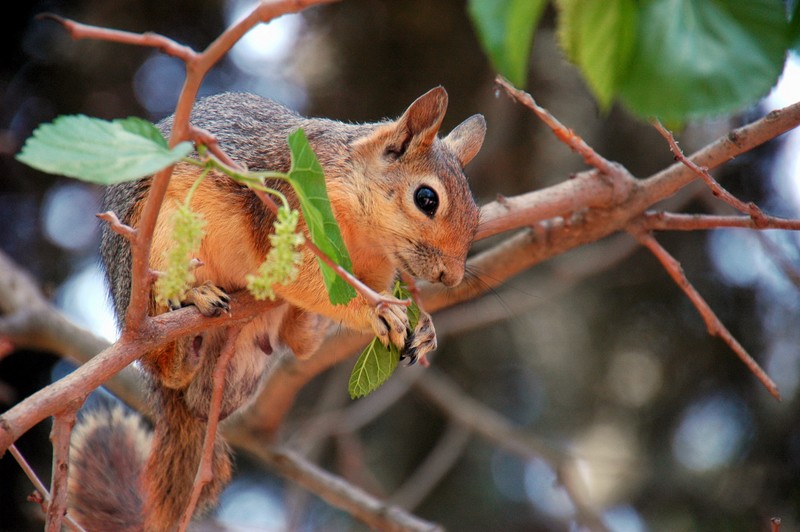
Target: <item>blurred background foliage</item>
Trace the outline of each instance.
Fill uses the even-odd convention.
[[[776,258],[798,264],[797,236],[783,232],[718,231],[658,235],[662,243],[681,261],[688,276],[725,323],[777,381],[785,399],[776,403],[723,343],[708,336],[698,314],[653,258],[623,234],[569,253],[513,279],[490,295],[437,316],[441,330],[460,327],[459,334],[442,338],[433,365],[478,400],[501,413],[565,457],[565,471],[583,478],[588,498],[613,531],[767,530],[770,516],[782,517],[785,531],[800,527],[800,454],[798,289]],[[12,159],[34,127],[61,114],[82,113],[107,119],[135,115],[158,121],[172,110],[182,79],[181,63],[151,50],[90,41],[73,42],[55,23],[33,19],[46,10],[88,23],[135,31],[158,31],[201,50],[250,5],[249,0],[37,0],[7,9],[0,83],[0,247],[30,271],[69,317],[113,339],[114,327],[97,263],[99,188],[33,172]],[[280,20],[251,34],[208,76],[203,94],[242,89],[274,98],[303,113],[350,121],[365,121],[397,116],[416,97],[439,83],[449,91],[450,105],[443,132],[477,111],[487,116],[488,136],[482,152],[467,169],[479,203],[548,186],[583,168],[581,162],[526,111],[495,91],[493,68],[483,52],[463,0],[349,0]],[[452,530],[561,530],[571,528],[575,511],[547,462],[522,460],[476,437],[463,436],[451,469],[413,511]],[[557,44],[555,10],[544,8],[527,65],[528,91],[606,157],[619,161],[641,177],[672,163],[666,144],[653,129],[615,105],[602,112],[577,70],[566,61]],[[459,438],[437,408],[411,392],[355,434],[340,435],[315,449],[324,466],[357,478],[374,494],[390,497],[418,467],[441,437]],[[216,518],[245,528],[310,530],[361,529],[360,525],[319,501],[296,496],[291,486],[238,456],[239,479],[226,491]],[[734,160],[717,175],[741,199],[757,202],[772,214],[797,217],[800,199],[796,132]],[[0,361],[0,403],[4,410],[65,371],[48,353],[17,352]],[[800,94],[798,68],[790,61],[777,91],[738,117],[720,116],[689,124],[680,134],[686,152]],[[39,530],[36,506],[23,500],[32,489],[10,457],[0,460],[0,530]],[[334,407],[347,407],[347,364],[319,377],[302,392],[285,432],[290,438],[294,428]],[[50,449],[45,425],[25,435],[17,444],[43,478],[49,478]],[[721,206],[699,187],[690,187],[666,206],[691,212],[720,212]]]

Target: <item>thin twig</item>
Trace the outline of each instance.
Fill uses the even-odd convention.
[[[618,171],[618,166],[601,156],[571,129],[565,126],[546,109],[538,105],[530,94],[515,87],[505,78],[498,75],[495,80],[512,98],[534,112],[538,118],[550,128],[558,139],[580,155],[586,164],[598,170],[603,174],[610,175]]]
[[[685,275],[679,262],[672,257],[657,241],[651,234],[640,230],[631,230],[630,233],[644,246],[652,252],[675,282],[688,297],[700,314],[706,325],[709,335],[721,338],[737,355],[748,368],[776,399],[780,401],[780,394],[776,385],[760,366],[747,352],[722,323],[707,303],[688,280]]]
[[[649,121],[654,127],[667,141],[671,151],[677,160],[686,166],[706,183],[712,192],[714,196],[719,198],[737,210],[741,212],[749,214],[755,219],[761,219],[765,216],[756,205],[752,203],[744,203],[729,192],[716,181],[710,174],[707,168],[699,166],[685,156],[673,135],[669,130],[665,128],[657,118],[653,118]]]
[[[760,243],[766,253],[777,265],[787,278],[795,287],[800,288],[800,269],[790,260],[785,256],[779,245],[763,233],[758,233],[757,236]]]
[[[52,475],[51,480],[51,495],[47,513],[46,532],[60,532],[63,519],[66,513],[68,492],[67,488],[69,463],[70,436],[76,421],[77,411],[83,400],[71,404],[66,408],[55,415],[50,437],[53,448]]]
[[[240,327],[227,327],[226,332],[226,340],[215,366],[212,379],[213,385],[208,414],[208,422],[200,460],[188,503],[178,527],[179,532],[186,531],[192,518],[203,488],[213,480],[213,456],[225,383],[230,360],[235,353],[235,343],[241,329]]]
[[[519,429],[508,419],[463,392],[453,383],[441,373],[431,369],[424,372],[423,376],[417,382],[415,387],[430,401],[454,421],[468,428],[485,439],[508,451],[526,459],[540,459],[549,464],[554,471],[560,471],[564,456],[550,445]],[[576,508],[578,519],[592,530],[602,531],[607,529],[601,518],[583,499],[578,493],[585,493],[584,489],[577,489],[572,483],[579,483],[580,479],[575,478],[570,482],[561,481],[562,486]]]
[[[27,461],[14,444],[8,448],[11,454],[33,485],[41,500],[41,504],[45,507],[49,505],[50,495],[47,489],[38,477]],[[81,525],[74,521],[68,513],[63,519],[69,528],[77,532],[85,532]]]
[[[769,217],[759,221],[749,216],[726,216],[703,214],[689,214],[647,211],[634,224],[643,230],[664,231],[689,231],[722,228],[741,228],[761,230],[767,229],[800,230],[800,220]]]
[[[687,167],[704,181],[714,195],[733,207],[737,210],[751,216],[756,224],[760,224],[767,223],[768,218],[753,202],[745,203],[734,196],[718,183],[710,174],[707,168],[699,166],[684,155],[672,133],[664,127],[658,119],[652,118],[650,121],[657,131],[666,139],[675,158]]]
[[[463,453],[470,440],[471,431],[467,428],[460,424],[450,423],[439,440],[420,465],[393,494],[389,501],[402,507],[411,510],[419,506],[442,479],[455,465]]]
[[[800,101],[783,108],[771,111],[762,118],[739,128],[733,130],[697,151],[687,158],[698,166],[711,170],[756,147],[763,144],[800,125]],[[670,196],[697,178],[697,174],[682,162],[679,161],[641,182],[642,199],[650,205]]]
[[[96,217],[107,222],[113,231],[119,234],[127,239],[132,241],[136,236],[137,231],[136,229],[121,222],[117,216],[113,211],[108,211],[96,214]]]
[[[406,531],[434,532],[443,530],[440,526],[417,517],[396,506],[390,505],[378,499],[359,488],[307,461],[293,451],[265,446],[260,438],[246,433],[230,434],[230,442],[260,458],[279,474],[316,494],[328,503],[345,511],[371,528],[377,530],[394,532]]]
[[[159,34],[151,33],[135,33],[83,24],[52,13],[42,13],[35,18],[39,20],[53,20],[62,25],[69,33],[71,38],[77,40],[86,39],[99,40],[153,48],[189,63],[197,54],[191,48]]]
[[[18,464],[34,486],[37,492],[44,497],[45,500],[49,500],[50,495],[47,489],[38,477],[33,469],[21,453],[20,453],[15,444],[12,444],[9,448],[10,453],[14,457]]]

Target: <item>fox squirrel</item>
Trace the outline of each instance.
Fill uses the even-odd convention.
[[[288,171],[291,162],[286,137],[302,126],[323,168],[331,206],[352,259],[354,274],[377,292],[386,291],[399,271],[451,287],[462,281],[467,256],[480,216],[462,169],[481,149],[486,127],[482,115],[471,116],[441,140],[437,137],[447,106],[447,91],[438,86],[415,100],[398,120],[359,125],[302,117],[270,100],[250,94],[226,93],[199,100],[193,109],[192,124],[211,132],[230,158],[251,170]],[[155,426],[151,441],[138,420],[115,410],[88,414],[73,437],[70,511],[87,530],[170,530],[176,526],[188,502],[202,448],[214,366],[225,338],[222,329],[183,338],[140,358],[152,391]],[[406,350],[407,357],[423,357],[437,345],[430,317],[423,313],[414,331],[410,331],[405,309],[392,304],[376,309],[359,296],[342,306],[333,306],[328,299],[316,258],[305,249],[295,282],[274,288],[282,303],[245,324],[237,338],[223,393],[222,419],[243,406],[254,395],[275,349],[289,347],[297,357],[309,357],[319,346],[330,322],[373,334]],[[220,174],[210,173],[193,196],[191,208],[205,216],[206,231],[198,256],[203,265],[196,270],[197,283],[182,303],[196,305],[203,314],[212,315],[228,309],[227,293],[246,287],[245,275],[255,272],[267,253],[274,216],[249,189]],[[106,226],[103,230],[101,251],[118,320],[122,321],[130,299],[131,256],[129,243]],[[195,165],[176,165],[152,240],[151,269],[162,270],[164,250],[170,246],[169,216],[199,175]],[[123,223],[136,227],[151,180],[145,179],[108,187],[103,208],[114,211]],[[218,434],[213,457],[214,480],[204,488],[197,510],[208,509],[231,476],[228,447]],[[298,206],[291,189],[279,182],[268,185],[282,189],[294,208]],[[169,311],[151,299],[150,315]],[[158,125],[167,132],[173,123],[170,117]]]

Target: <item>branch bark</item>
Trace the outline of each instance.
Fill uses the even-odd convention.
[[[502,198],[483,207],[478,237],[483,238],[524,227],[523,231],[469,260],[480,282],[468,283],[451,290],[422,285],[422,303],[430,312],[476,297],[513,275],[551,257],[619,231],[647,227],[658,230],[657,223],[685,228],[686,220],[642,213],[698,178],[696,171],[679,162],[648,178],[637,181],[616,164],[587,160],[603,169],[601,179],[598,171],[585,172],[556,186],[510,198]],[[64,404],[77,400],[110,378],[147,350],[206,327],[237,324],[271,307],[239,293],[233,297],[233,317],[204,318],[191,308],[152,318],[145,316],[150,279],[148,267],[149,241],[168,178],[167,170],[155,176],[140,226],[134,234],[134,295],[121,339],[74,373],[26,399],[0,417],[0,452],[4,450],[33,425],[62,410]],[[349,356],[368,339],[356,334],[330,339],[317,356],[303,362],[285,358],[269,378],[267,392],[273,400],[268,413],[259,402],[254,411],[261,429],[272,434],[290,407],[298,390],[318,373]],[[248,28],[274,15],[277,4],[297,10],[316,2],[306,1],[262,3],[256,11],[215,42],[203,53],[196,56],[175,48],[174,54],[187,54],[187,79],[176,113],[171,145],[198,134],[188,127],[189,110],[205,72]],[[712,168],[779,135],[800,124],[800,103],[772,112],[759,121],[735,130],[686,159],[699,167]],[[7,314],[0,319],[0,334],[19,344],[28,343],[60,351],[90,351],[100,349],[102,340],[90,340],[87,345],[57,346],[55,340],[43,341],[30,331],[59,330],[58,318],[49,319],[46,326],[33,317],[48,313],[29,301],[0,299],[0,307]],[[267,451],[276,467],[291,476],[308,469],[289,454]],[[85,340],[88,336],[64,325],[56,338],[63,341],[62,334]],[[143,36],[141,44],[169,50],[169,42],[148,40],[153,36]],[[730,220],[706,219],[704,227],[730,226]],[[798,229],[798,221],[774,221],[776,227]],[[0,290],[15,291],[2,283],[10,276],[0,269]],[[318,480],[305,480],[306,486],[319,485]],[[576,138],[570,130],[564,139]],[[77,29],[76,38],[85,37]],[[385,510],[378,504],[376,511]]]

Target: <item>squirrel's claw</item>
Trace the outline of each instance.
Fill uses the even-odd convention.
[[[433,351],[437,348],[437,339],[431,316],[423,311],[420,313],[420,317],[414,332],[407,339],[405,345],[405,349],[400,359],[409,359],[408,366],[412,365],[419,361],[422,366],[428,367],[427,354]]]
[[[374,314],[372,322],[372,327],[376,335],[385,346],[391,343],[402,349],[405,344],[409,326],[408,318],[406,312],[406,308],[400,305],[380,303],[374,309]]]
[[[219,316],[222,312],[230,314],[230,297],[220,288],[210,282],[205,282],[204,284],[191,288],[181,302],[181,306],[195,305],[204,316],[209,317]]]

